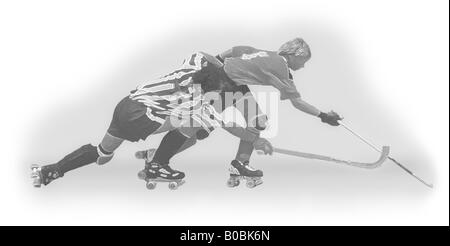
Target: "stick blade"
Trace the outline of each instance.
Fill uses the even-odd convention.
[[[376,161],[372,163],[354,163],[352,166],[358,167],[366,169],[373,169],[381,167],[382,164],[389,158],[390,148],[389,146],[383,146],[381,152],[379,153],[381,153],[377,161]]]
[[[380,157],[373,165],[373,168],[376,168],[381,166],[386,160],[389,156],[390,151],[390,147],[388,146],[383,146],[382,149]]]

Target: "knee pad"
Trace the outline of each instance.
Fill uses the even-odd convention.
[[[210,133],[210,132],[214,130],[215,129],[211,127],[207,130],[203,128],[197,131],[196,133],[196,137],[198,140],[202,140],[208,137]]]
[[[98,157],[96,161],[97,164],[100,165],[106,164],[108,162],[113,158],[114,154],[114,152],[108,152],[103,149],[101,145],[98,145],[97,149]]]
[[[266,129],[268,125],[268,119],[267,115],[258,115],[254,117],[250,122],[252,124],[251,127],[252,127],[259,131],[262,131]]]
[[[210,129],[207,130],[203,128],[199,129],[189,128],[180,128],[178,131],[183,135],[188,138],[190,139],[193,138],[200,140],[204,139],[208,137],[211,131]]]

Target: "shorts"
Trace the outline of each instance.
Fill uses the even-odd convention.
[[[114,111],[112,120],[108,129],[107,132],[111,135],[115,137],[124,139],[132,142],[136,142],[140,140],[144,140],[161,126],[161,124],[148,118],[147,113],[147,108],[144,104],[137,101],[132,100],[128,95],[120,101],[117,105]]]

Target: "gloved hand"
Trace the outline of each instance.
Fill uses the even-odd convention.
[[[333,126],[338,126],[340,125],[338,121],[344,119],[338,115],[338,114],[333,111],[330,112],[326,113],[321,112],[318,117],[320,118],[322,122],[326,123]]]
[[[255,150],[264,152],[264,154],[268,154],[272,155],[273,151],[273,147],[270,142],[266,139],[262,138],[258,138],[257,140],[253,142],[253,147],[254,145]]]

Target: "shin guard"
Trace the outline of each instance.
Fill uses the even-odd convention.
[[[55,165],[60,173],[60,176],[62,176],[67,172],[80,167],[96,162],[99,157],[99,155],[96,147],[95,147],[90,144],[86,144],[73,152],[66,156]]]

